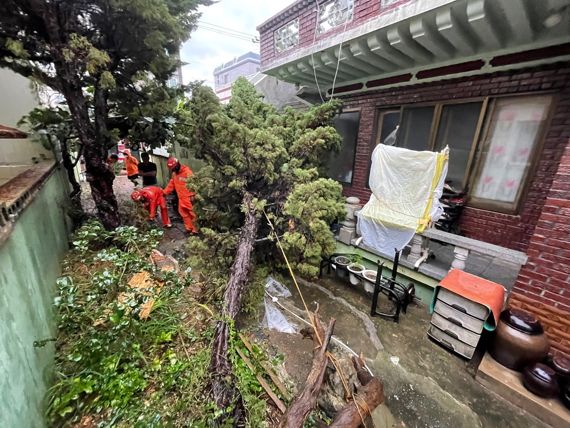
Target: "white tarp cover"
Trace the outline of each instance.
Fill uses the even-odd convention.
[[[358,214],[358,223],[364,244],[388,256],[392,256],[395,250],[400,251],[409,243],[415,233],[420,233],[433,221],[437,220],[443,211],[440,201],[447,171],[448,148],[439,153],[428,151],[416,151],[379,144],[373,152],[369,183],[372,193],[370,200]]]

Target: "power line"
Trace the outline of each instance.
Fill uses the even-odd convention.
[[[198,23],[213,27],[216,27],[222,30],[229,32],[236,33],[250,37],[256,37],[256,35],[251,33],[248,33],[237,30],[232,29],[227,27],[214,24],[199,20]]]
[[[232,37],[250,40],[252,38],[248,36],[245,36],[229,32],[216,28],[211,27],[203,25],[198,25],[198,28],[218,33],[227,35]]]
[[[208,27],[203,25],[198,25],[198,28],[204,30],[213,32],[222,35],[244,41],[246,41],[254,43],[259,43],[259,40],[255,37],[242,36],[242,35],[232,33],[222,30],[215,28]]]

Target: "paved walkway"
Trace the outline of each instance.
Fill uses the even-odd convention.
[[[134,208],[134,204],[131,200],[130,196],[135,187],[132,182],[129,181],[126,175],[119,175],[114,179],[113,187],[119,206],[119,211],[122,213]],[[91,192],[89,184],[86,182],[82,182],[81,185],[82,189],[81,198],[81,203],[84,210],[87,214],[96,215],[96,209],[95,204],[91,196]],[[171,204],[169,204],[169,216],[173,222],[174,228],[180,229],[183,233],[184,228],[178,213],[172,210]]]

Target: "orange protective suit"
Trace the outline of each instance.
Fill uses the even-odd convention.
[[[188,166],[180,165],[180,169],[178,173],[174,172],[172,173],[172,177],[168,184],[164,190],[164,194],[168,195],[175,190],[178,196],[178,209],[184,223],[185,229],[189,232],[194,233],[198,232],[193,222],[197,219],[193,209],[192,201],[195,193],[190,190],[186,187],[186,180],[194,174]]]
[[[156,217],[157,208],[160,207],[161,213],[161,219],[164,226],[168,226],[172,224],[171,223],[168,215],[168,211],[166,201],[164,197],[163,191],[160,187],[154,186],[148,186],[138,191],[140,195],[144,198],[145,204],[149,210],[149,219],[154,220]]]
[[[126,151],[122,152],[126,155],[125,164],[127,172],[127,176],[129,176],[129,177],[138,175],[138,160],[129,152]]]

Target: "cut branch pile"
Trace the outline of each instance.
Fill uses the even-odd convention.
[[[313,354],[313,363],[304,388],[291,404],[284,416],[280,426],[283,428],[291,428],[302,427],[305,420],[309,414],[316,406],[319,392],[321,388],[327,366],[328,359],[327,354],[327,348],[333,333],[335,322],[334,318],[330,320],[325,331],[321,322],[315,314],[312,314],[312,319],[315,330],[312,335],[315,346]]]
[[[306,337],[311,337],[315,345],[312,366],[303,389],[294,400],[283,417],[280,428],[301,428],[307,417],[317,405],[317,401],[323,382],[329,360],[336,367],[336,359],[327,349],[331,339],[336,321],[332,318],[325,330],[317,314],[318,310],[309,314],[313,328],[301,330],[301,333]],[[355,395],[348,391],[350,400],[336,415],[330,427],[339,428],[356,428],[362,425],[366,426],[365,422],[375,408],[385,400],[383,385],[380,380],[369,373],[362,358],[354,356],[352,360],[360,385]]]

